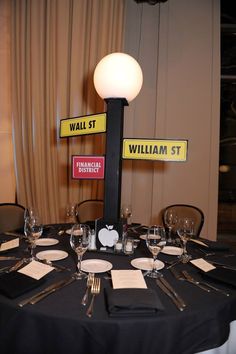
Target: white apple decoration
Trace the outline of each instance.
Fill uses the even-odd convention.
[[[119,239],[119,235],[117,231],[115,230],[113,230],[113,225],[106,225],[106,228],[102,228],[98,233],[98,238],[100,242],[103,246],[107,246],[110,247],[114,246],[118,239]]]

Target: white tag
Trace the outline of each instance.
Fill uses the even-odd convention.
[[[15,238],[15,239],[5,242],[0,245],[0,251],[3,251],[14,248],[19,247],[19,238]]]
[[[112,281],[113,287],[114,289],[127,288],[147,288],[147,286],[142,273],[141,270],[111,270]]]
[[[216,268],[215,266],[210,263],[206,261],[202,258],[198,258],[200,259],[195,259],[190,261],[191,263],[197,267],[205,272],[211,271],[212,270]]]
[[[20,273],[24,274],[33,278],[37,280],[41,279],[44,276],[50,272],[54,269],[52,266],[38,262],[33,260],[27,265],[19,270],[17,271]]]

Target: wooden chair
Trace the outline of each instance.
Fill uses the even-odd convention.
[[[90,200],[86,200],[79,203],[76,208],[76,212],[79,224],[80,223],[85,223],[89,221],[94,221],[99,218],[103,217],[103,210],[104,204],[103,200],[91,199]]]
[[[23,228],[24,226],[24,214],[25,208],[21,205],[14,203],[1,203],[0,206],[0,232],[11,231]]]
[[[178,218],[187,217],[192,218],[194,221],[194,237],[199,237],[204,223],[204,214],[201,209],[195,206],[186,204],[175,204],[167,206],[163,211],[162,216],[163,226],[167,227],[165,220],[165,215],[170,208],[172,210],[176,212]],[[177,229],[175,225],[174,230]]]

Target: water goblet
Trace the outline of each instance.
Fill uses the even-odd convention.
[[[38,218],[29,218],[25,223],[24,232],[27,237],[28,240],[30,245],[30,261],[38,259],[34,256],[34,250],[36,246],[36,240],[42,235],[43,231],[43,226]]]
[[[75,277],[75,278],[79,280],[87,277],[87,274],[82,271],[81,268],[81,264],[83,255],[86,251],[88,249],[90,237],[90,229],[88,225],[84,224],[74,224],[71,230],[70,243],[71,247],[77,255],[78,259],[77,270]]]
[[[166,227],[167,225],[168,232],[168,236],[167,241],[168,243],[172,243],[173,241],[172,236],[172,232],[174,227],[177,223],[178,222],[178,218],[176,212],[172,209],[168,209],[170,210],[167,210],[164,216],[164,220]]]
[[[128,229],[129,218],[132,216],[132,208],[130,204],[123,204],[121,208],[121,218],[125,219],[124,220],[123,229],[123,233],[126,234]]]
[[[151,226],[148,230],[146,238],[146,244],[153,257],[153,266],[152,270],[147,273],[147,276],[153,278],[158,278],[162,276],[162,274],[156,269],[156,265],[155,262],[157,258],[158,255],[163,248],[166,244],[166,235],[164,227],[160,226]]]
[[[194,220],[190,218],[186,217],[179,219],[177,227],[177,233],[182,243],[183,253],[180,257],[182,263],[187,263],[192,257],[191,255],[187,253],[187,242],[192,236],[193,238],[194,230]]]
[[[73,224],[77,222],[77,216],[76,205],[74,204],[68,204],[66,207],[66,222],[69,223],[73,223]]]

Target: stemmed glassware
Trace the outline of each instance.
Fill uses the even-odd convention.
[[[170,210],[167,210],[164,216],[164,220],[166,227],[167,225],[168,232],[168,236],[167,241],[168,243],[172,243],[173,241],[172,236],[172,232],[174,227],[177,223],[178,221],[178,217],[176,213],[173,209],[168,209]]]
[[[163,248],[166,244],[166,235],[164,227],[160,226],[151,226],[148,230],[146,238],[146,244],[150,252],[152,253],[153,257],[153,269],[149,272],[147,274],[148,277],[155,278],[161,277],[162,275],[156,268],[155,262],[157,258],[158,255]]]
[[[74,224],[71,230],[70,243],[71,247],[75,252],[76,253],[78,258],[77,271],[75,278],[80,280],[87,277],[87,274],[82,271],[81,268],[81,264],[83,255],[86,251],[88,249],[90,236],[90,229],[88,225],[84,224]]]
[[[190,254],[187,253],[187,242],[194,234],[194,220],[190,218],[186,217],[179,219],[177,227],[177,233],[180,238],[181,242],[182,240],[183,249],[183,253],[180,257],[181,261],[184,263],[186,263],[192,258]]]
[[[43,226],[40,221],[38,217],[30,217],[32,218],[27,218],[26,222],[25,220],[24,232],[29,242],[30,246],[30,261],[38,259],[34,256],[34,249],[36,246],[36,240],[42,235],[43,231]]]
[[[128,222],[128,221],[132,215],[132,206],[129,204],[123,204],[121,210],[121,217],[127,220],[127,224]]]
[[[76,205],[74,204],[68,204],[66,207],[66,222],[69,223],[76,223],[77,221],[77,214]]]

